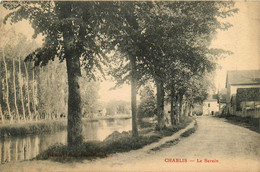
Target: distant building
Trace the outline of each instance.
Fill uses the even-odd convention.
[[[227,113],[233,115],[237,114],[237,100],[236,102],[237,90],[239,89],[258,88],[260,88],[260,70],[241,70],[239,71],[229,71],[227,72],[226,81],[226,87],[227,91],[226,102]]]
[[[216,115],[219,111],[219,106],[218,102],[217,95],[213,95],[209,96],[209,98],[203,101],[203,115]]]

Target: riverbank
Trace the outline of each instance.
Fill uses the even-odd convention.
[[[244,117],[232,115],[228,115],[230,116],[220,116],[220,118],[224,118],[227,119],[227,122],[244,127],[256,132],[260,133],[260,118]]]
[[[68,161],[76,161],[85,159],[92,160],[98,158],[102,158],[111,157],[114,153],[127,152],[133,150],[139,149],[147,145],[158,142],[160,140],[165,137],[170,136],[182,129],[186,127],[193,121],[192,118],[187,117],[181,124],[169,127],[163,130],[159,131],[155,130],[154,127],[144,128],[140,129],[139,133],[139,137],[133,138],[131,132],[124,132],[120,133],[116,131],[109,135],[104,141],[86,142],[79,146],[72,147],[68,147],[65,145],[55,145],[50,148],[36,157],[37,160],[46,160],[48,159],[61,162]],[[196,130],[191,130],[193,131],[188,131],[188,135],[192,133]]]
[[[118,115],[116,116],[101,116],[93,118],[82,118],[83,121],[89,121],[89,122],[101,120],[106,120],[121,119],[129,119],[133,117],[130,115]]]
[[[23,136],[35,134],[52,133],[60,131],[67,130],[67,119],[57,119],[55,120],[48,120],[30,121],[17,123],[13,123],[1,124],[0,127],[0,137],[17,136]],[[132,117],[128,115],[119,115],[117,116],[109,116],[90,118],[83,118],[82,121],[91,122],[101,120],[105,120],[124,119],[129,119]]]
[[[17,136],[24,136],[34,134],[53,133],[59,131],[66,130],[67,128],[67,120],[65,119],[60,119],[58,120],[46,120],[27,122],[17,123],[9,124],[5,124],[0,126],[0,137]]]
[[[146,146],[140,149],[122,153],[113,154],[112,157],[104,158],[99,158],[95,160],[85,160],[73,162],[63,163],[50,160],[39,160],[16,162],[8,163],[0,165],[0,171],[17,172],[34,171],[43,172],[62,172],[66,171],[73,172],[84,172],[88,170],[93,172],[108,171],[114,171],[116,172],[127,171],[182,171],[249,171],[255,172],[259,171],[259,152],[260,148],[259,143],[260,135],[257,133],[241,127],[227,123],[225,119],[217,118],[210,116],[203,116],[196,119],[198,126],[196,132],[188,137],[181,137],[182,134],[194,126],[194,122],[184,129],[181,130],[169,137],[165,137],[158,142]],[[181,140],[176,144],[172,143],[174,146],[165,147],[157,151],[151,151],[156,147],[172,140],[177,140]],[[204,162],[204,158],[211,159],[217,159],[219,163],[208,163]],[[187,162],[177,161],[175,160],[187,159]],[[197,162],[197,159],[202,160],[202,163]],[[235,141],[240,144],[234,144]]]

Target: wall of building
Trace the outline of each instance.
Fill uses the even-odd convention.
[[[218,113],[219,111],[219,106],[217,102],[217,100],[213,101],[204,101],[203,104],[203,115],[211,115],[212,113],[213,111],[215,115],[217,111]]]
[[[260,88],[260,85],[237,85],[233,86],[232,84],[230,92],[231,94],[230,93],[231,96],[237,93],[237,89],[240,88]]]
[[[229,85],[228,83],[227,88],[227,101],[228,113],[232,115],[236,115],[237,111],[236,110],[236,104],[234,98],[235,100],[235,96],[237,92],[238,87],[239,88],[260,88],[260,85]],[[232,101],[234,102],[231,102],[231,99],[233,95],[233,99]]]
[[[243,111],[236,111],[236,116],[249,117],[256,118],[260,118],[260,108],[252,110],[246,109],[241,110]]]

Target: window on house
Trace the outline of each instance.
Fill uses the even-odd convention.
[[[210,107],[210,103],[208,103],[208,107]]]

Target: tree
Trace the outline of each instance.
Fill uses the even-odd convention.
[[[78,145],[78,144],[82,143],[82,121],[80,90],[78,81],[81,74],[80,66],[83,66],[86,70],[89,77],[94,79],[96,70],[102,70],[101,63],[106,63],[102,55],[102,49],[110,44],[102,44],[105,37],[100,31],[106,22],[102,18],[109,14],[105,12],[96,14],[101,9],[105,11],[109,8],[105,2],[60,2],[56,1],[54,2],[4,2],[3,6],[7,9],[12,11],[6,16],[5,21],[9,19],[13,22],[17,22],[23,19],[29,20],[34,30],[34,37],[41,33],[45,38],[43,46],[27,57],[27,60],[33,60],[36,66],[40,65],[41,66],[47,65],[48,61],[53,60],[56,56],[61,61],[65,60],[67,68],[68,82],[68,146]]]
[[[125,43],[120,42],[121,46],[125,48],[128,47],[129,52],[123,53],[124,52],[123,48],[119,47],[120,51],[123,51],[121,52],[117,51],[111,60],[110,67],[109,75],[113,76],[113,77],[117,82],[115,88],[120,86],[125,83],[127,83],[131,85],[131,103],[132,123],[132,136],[137,138],[138,134],[137,121],[137,107],[136,98],[137,92],[140,86],[145,82],[146,79],[143,74],[139,71],[142,69],[142,65],[137,63],[137,56],[133,55],[131,55],[133,53],[132,49],[137,47],[134,46],[136,45],[129,44]],[[125,38],[122,40],[132,40],[129,38]],[[129,55],[126,53],[132,53]],[[131,48],[128,46],[132,46]]]
[[[147,56],[143,59],[147,65],[151,75],[154,79],[157,87],[157,104],[158,126],[160,130],[164,125],[163,119],[164,95],[165,84],[166,86],[168,81],[174,81],[175,79],[171,80],[167,79],[167,74],[177,75],[180,71],[173,68],[174,62],[179,62],[185,66],[192,73],[186,77],[185,77],[179,88],[174,88],[176,95],[172,94],[172,100],[175,96],[175,101],[179,100],[179,113],[182,113],[182,100],[187,87],[182,84],[186,84],[193,75],[198,75],[202,76],[205,72],[213,71],[215,66],[214,59],[210,54],[215,51],[209,49],[210,42],[217,29],[227,29],[231,26],[227,23],[223,23],[218,20],[218,17],[224,18],[231,15],[237,10],[233,8],[233,3],[227,2],[154,2],[153,4],[154,8],[151,8],[152,14],[148,16],[148,20],[143,20],[143,24],[146,29],[145,34],[144,32],[147,41],[143,50]],[[176,72],[171,73],[175,70]]]
[[[121,63],[121,70],[115,75],[120,78],[120,82],[124,81],[129,78],[132,79],[131,84],[133,97],[135,90],[135,78],[139,79],[152,77],[156,84],[157,92],[157,106],[158,126],[160,130],[165,126],[164,121],[164,104],[165,88],[167,79],[166,77],[172,62],[179,61],[185,65],[194,74],[199,74],[214,69],[214,64],[207,56],[210,51],[208,47],[210,41],[217,29],[227,29],[230,25],[217,21],[218,16],[225,18],[230,15],[235,11],[232,7],[232,3],[222,3],[214,2],[210,3],[198,2],[144,2],[140,3],[130,2],[120,4],[121,6],[119,15],[122,16],[122,27],[119,27],[117,40],[118,42],[118,50],[128,57],[128,61]],[[178,99],[181,103],[185,91],[183,86],[178,93]],[[186,81],[188,81],[191,76],[189,76]],[[142,66],[139,69],[138,65]]]
[[[2,39],[1,40],[1,54],[3,61],[4,66],[5,80],[4,78],[5,85],[6,87],[4,89],[2,88],[1,93],[3,89],[4,90],[6,90],[6,94],[3,96],[5,99],[8,112],[8,116],[10,120],[11,123],[13,119],[13,117],[10,106],[9,95],[9,77],[10,79],[9,75],[10,73],[7,68],[8,62],[7,64],[6,57],[6,48],[10,47],[8,46],[13,38],[7,36],[9,35],[12,30],[8,31],[5,30],[3,25],[1,22],[1,31],[2,29],[1,35]],[[5,117],[3,115],[2,117],[2,121],[3,121]],[[2,86],[2,83],[1,84]],[[1,108],[2,110],[2,107]]]
[[[48,63],[50,64],[48,65],[40,68],[40,69],[37,75],[37,83],[38,91],[37,100],[39,101],[38,106],[38,111],[40,120],[41,119],[54,119],[63,116],[67,116],[67,110],[68,102],[67,104],[68,94],[68,84],[66,72],[66,65],[64,62],[60,64],[58,59],[55,60]]]
[[[93,114],[97,114],[98,112],[98,99],[99,97],[98,93],[100,85],[99,83],[93,81],[89,81],[87,78],[83,77],[82,77],[80,81],[80,85],[82,98],[82,108],[83,116],[93,116]]]
[[[131,106],[130,102],[120,101],[122,100],[117,101],[113,100],[109,102],[105,105],[106,111],[106,115],[108,116],[112,116],[120,114],[130,114],[130,110]]]
[[[8,114],[8,109],[9,107],[12,114],[11,120],[16,120],[25,119],[25,104],[28,106],[27,111],[29,108],[29,103],[26,103],[26,101],[23,96],[25,92],[23,88],[24,86],[23,79],[24,79],[23,75],[26,75],[24,67],[21,63],[21,58],[25,58],[23,57],[37,48],[38,44],[33,41],[27,40],[25,36],[21,33],[17,34],[12,26],[8,31],[1,22],[1,35],[3,39],[1,39],[1,56],[0,60],[1,66],[1,75],[0,79],[1,81],[0,85],[1,91],[0,95],[1,101],[0,100],[1,108],[5,114]],[[27,93],[26,97],[28,96],[33,97],[33,96]],[[29,63],[27,67],[32,67]],[[7,115],[9,119],[11,115]],[[7,98],[7,91],[8,93],[8,101]],[[8,78],[6,80],[6,73]],[[30,77],[30,83],[32,80]],[[4,52],[4,57],[2,56]],[[29,84],[31,89],[31,84]],[[5,78],[1,78],[4,76]]]
[[[146,2],[118,2],[118,14],[115,14],[120,16],[120,20],[116,21],[120,25],[116,29],[118,34],[114,36],[115,42],[117,42],[116,50],[120,52],[114,57],[120,57],[119,63],[116,63],[119,60],[113,60],[116,64],[112,66],[113,70],[109,73],[116,79],[118,83],[117,85],[123,84],[125,82],[130,82],[131,86],[131,98],[132,120],[132,137],[138,137],[137,118],[137,110],[136,97],[138,89],[145,81],[147,79],[145,74],[142,72],[144,67],[142,63],[139,59],[141,51],[142,45],[141,47],[143,37],[142,35],[143,29],[140,25],[139,21],[141,17],[140,12],[141,11],[148,7]],[[148,9],[145,10],[148,11]],[[118,26],[118,24],[115,25]]]
[[[183,95],[179,95],[182,94],[184,94],[184,89],[188,88],[187,87],[187,81],[190,77],[192,73],[191,72],[181,61],[177,60],[169,64],[168,72],[166,74],[166,81],[167,79],[166,86],[166,93],[168,93],[168,96],[170,100],[171,108],[171,115],[170,113],[171,119],[171,123],[172,125],[180,123],[179,122],[180,113],[178,113],[178,99],[180,102],[179,108],[180,106],[179,112],[181,112],[181,103],[182,99],[179,98]],[[174,103],[175,101],[175,105]]]
[[[156,101],[153,88],[152,89],[151,85],[145,85],[140,91],[140,103],[138,107],[138,116],[139,118],[148,117],[153,117],[156,113]]]

